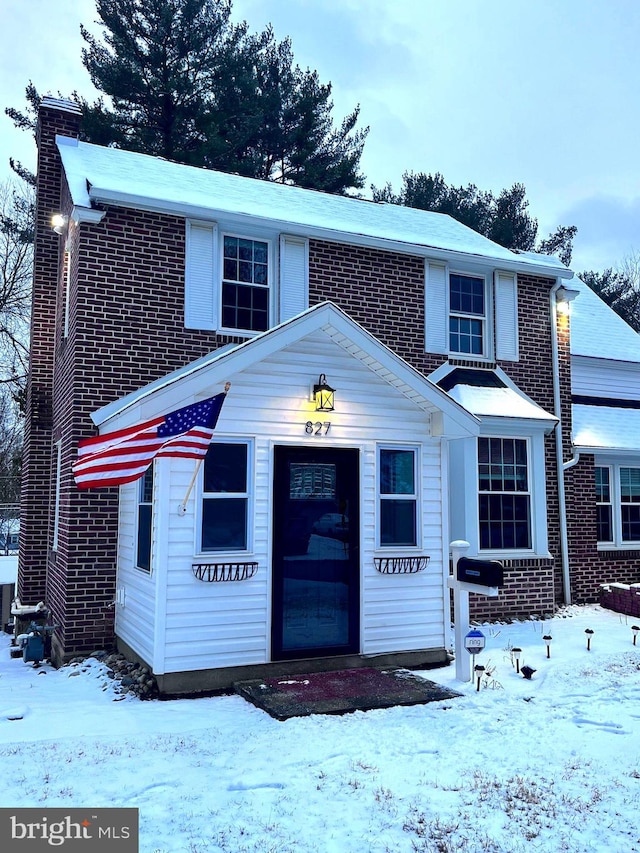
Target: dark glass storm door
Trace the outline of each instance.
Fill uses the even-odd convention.
[[[313,449],[280,446],[274,450],[272,659],[279,660],[359,652],[359,452],[355,449]]]

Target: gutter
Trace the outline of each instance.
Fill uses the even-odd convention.
[[[557,321],[558,317],[556,295],[558,291],[562,286],[562,279],[558,279],[550,291],[550,306],[552,326],[552,368],[553,380],[554,412],[558,420],[555,431],[556,458],[559,510],[560,544],[562,569],[564,600],[565,605],[570,605],[572,600],[566,515],[566,496],[564,475],[565,467],[563,452],[560,384],[559,369],[559,357]],[[570,467],[576,464],[579,458],[579,453],[565,466]]]

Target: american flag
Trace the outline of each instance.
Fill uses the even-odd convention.
[[[134,481],[141,477],[155,457],[182,457],[199,459],[205,456],[217,422],[226,393],[221,393],[213,397],[137,425],[80,441],[78,447],[78,457],[73,466],[74,478],[79,489],[102,488],[119,485]]]

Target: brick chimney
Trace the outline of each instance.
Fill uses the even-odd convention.
[[[63,183],[61,161],[55,142],[56,134],[78,138],[82,112],[75,102],[45,96],[40,105],[36,138],[38,145],[30,359],[30,368],[27,387],[21,502],[21,525],[18,582],[18,594],[24,604],[34,604],[45,598],[47,555],[52,517],[51,509],[55,502],[53,476],[56,461],[52,457],[52,396],[57,285],[63,241],[51,228],[51,215],[61,211]]]

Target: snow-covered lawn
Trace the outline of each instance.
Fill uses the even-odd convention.
[[[423,674],[465,694],[462,698],[407,708],[400,707],[336,717],[318,716],[278,722],[236,696],[148,702],[118,697],[103,665],[94,660],[57,671],[9,658],[7,635],[0,640],[0,806],[137,807],[140,813],[140,853],[414,853],[418,851],[477,853],[532,851],[632,853],[640,850],[640,643],[632,645],[632,619],[593,607],[567,609],[552,621],[482,626],[488,645],[478,661],[493,671],[481,689],[455,682],[454,666]],[[537,669],[530,682],[515,672],[511,648],[523,648],[522,662]],[[543,634],[552,634],[551,659],[546,659]],[[586,646],[586,628],[594,630],[589,652]]]

